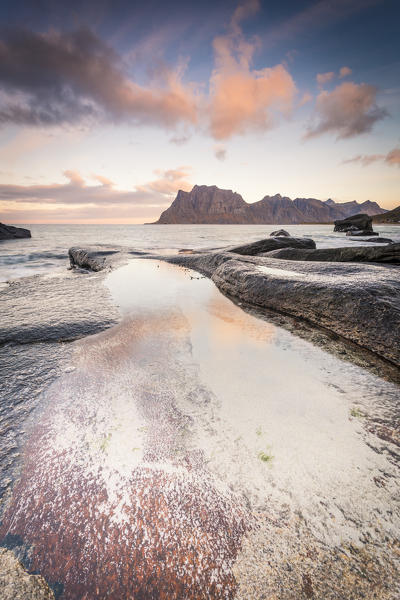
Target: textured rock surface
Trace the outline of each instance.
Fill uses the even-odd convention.
[[[353,236],[357,237],[368,236],[379,236],[379,233],[375,232],[371,230],[352,230],[346,232],[346,236]]]
[[[270,234],[270,237],[279,237],[281,236],[290,237],[290,235],[286,230],[282,229],[275,231]]]
[[[265,196],[262,200],[252,203],[246,203],[240,195],[230,190],[222,190],[215,186],[196,186],[189,192],[179,191],[176,198],[168,209],[162,213],[157,223],[162,224],[202,224],[240,224],[307,223],[330,223],[337,219],[341,219],[357,213],[377,214],[385,211],[376,204],[369,201],[363,203],[351,202],[340,204],[330,200],[325,202],[312,198],[298,198],[294,200],[277,194],[273,196]]]
[[[268,253],[267,256],[281,259],[299,261],[321,261],[344,262],[376,262],[383,263],[400,264],[400,244],[391,244],[386,246],[368,247],[363,246],[335,248],[316,249],[284,248]],[[381,241],[378,237],[376,241]]]
[[[2,600],[54,600],[54,595],[45,581],[40,575],[29,575],[22,566],[11,551],[4,548],[0,548],[0,596]]]
[[[395,266],[358,264],[293,262],[274,258],[262,257],[237,256],[229,252],[222,252],[199,255],[182,255],[169,260],[193,268],[212,278],[220,290],[232,297],[253,306],[269,309],[303,319],[337,334],[359,345],[400,366],[400,277],[400,270]],[[369,250],[382,250],[376,247]]]
[[[31,232],[27,229],[7,225],[0,223],[0,240],[16,239],[21,238],[31,238]]]
[[[372,231],[372,219],[369,215],[365,214],[358,214],[342,220],[338,220],[334,222],[334,231],[339,231],[343,232],[352,231]]]
[[[375,236],[377,237],[370,237],[367,239],[362,241],[365,241],[363,242],[380,243],[386,243],[391,244],[395,242],[392,239],[383,237]],[[360,241],[356,239],[352,241]],[[346,234],[349,235],[351,236],[351,234]],[[352,239],[351,237],[349,238]]]
[[[268,252],[276,249],[285,248],[307,248],[312,249],[316,247],[315,243],[312,239],[306,238],[296,238],[289,236],[280,236],[282,237],[268,238],[244,245],[231,248],[228,250],[237,254],[254,256],[264,252]]]

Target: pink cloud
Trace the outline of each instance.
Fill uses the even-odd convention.
[[[274,125],[276,112],[287,115],[292,108],[296,87],[290,74],[282,64],[258,70],[251,69],[252,59],[259,42],[255,39],[248,41],[244,38],[240,25],[240,21],[256,11],[259,6],[258,2],[249,2],[238,7],[233,16],[228,33],[214,39],[215,67],[210,80],[210,98],[208,107],[211,133],[216,140],[226,139],[235,134],[242,134],[250,130],[257,131],[268,129]]]
[[[175,169],[165,170],[158,169],[153,172],[160,177],[143,185],[137,187],[138,190],[143,191],[157,192],[166,196],[170,196],[175,195],[180,188],[184,191],[190,191],[194,185],[185,179],[191,174],[192,170],[190,166],[181,166]]]
[[[334,78],[335,74],[334,72],[327,72],[325,73],[318,73],[316,76],[316,78],[318,85],[322,87],[324,84],[330,81]]]
[[[370,131],[375,123],[387,116],[386,110],[377,106],[376,101],[377,87],[365,84],[356,84],[352,82],[346,82],[339,85],[331,92],[321,91],[316,100],[315,124],[309,127],[306,138],[314,137],[326,133],[335,133],[338,139],[353,137]]]
[[[385,162],[389,164],[391,166],[395,166],[400,167],[400,148],[395,148],[387,154],[385,158]]]
[[[349,159],[343,161],[343,164],[354,163],[359,163],[363,166],[368,166],[373,163],[382,161],[390,166],[400,167],[400,148],[395,148],[386,154],[364,155],[359,155]]]
[[[351,75],[352,71],[353,70],[346,66],[344,66],[340,68],[339,73],[339,78],[343,78],[348,76]]]

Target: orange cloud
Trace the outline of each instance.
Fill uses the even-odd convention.
[[[177,193],[179,189],[186,191],[190,191],[193,186],[186,178],[191,174],[192,169],[188,166],[181,166],[175,169],[165,170],[158,169],[153,172],[160,177],[136,188],[141,191],[147,191],[156,192],[167,196],[171,196]]]
[[[395,148],[387,154],[385,158],[385,162],[389,164],[391,166],[395,166],[400,167],[400,148]]]
[[[259,2],[248,2],[239,6],[235,11],[227,35],[214,38],[215,67],[210,80],[210,100],[208,105],[211,131],[214,138],[219,140],[226,139],[235,134],[242,134],[250,130],[258,131],[272,127],[275,121],[274,116],[276,112],[288,114],[292,108],[296,87],[290,74],[282,64],[254,71],[251,67],[253,55],[258,45],[258,40],[247,41],[244,37],[240,25],[240,21],[256,11],[259,6]]]
[[[387,111],[377,106],[376,101],[377,87],[365,84],[356,84],[352,82],[346,82],[339,85],[331,92],[321,91],[316,100],[315,124],[309,127],[306,138],[314,137],[329,132],[336,133],[338,139],[353,137],[370,131],[375,123],[387,116]]]

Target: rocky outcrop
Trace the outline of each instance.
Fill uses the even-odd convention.
[[[280,236],[290,237],[290,235],[286,230],[282,229],[275,231],[270,234],[270,237],[282,237]]]
[[[166,258],[170,261],[195,269],[211,278],[221,291],[247,305],[268,309],[303,319],[317,326],[322,327],[369,350],[399,366],[400,362],[400,346],[398,342],[400,335],[400,271],[396,266],[385,265],[320,262],[295,262],[275,258],[271,256],[239,256],[230,252],[216,252],[196,255],[183,255]],[[286,252],[314,252],[311,250],[291,250]]]
[[[157,223],[162,224],[266,224],[286,223],[290,224],[303,223],[330,223],[337,219],[342,219],[362,211],[373,214],[383,211],[377,204],[369,201],[360,204],[353,202],[340,204],[330,200],[325,202],[312,198],[298,198],[294,200],[277,194],[273,196],[265,196],[262,200],[252,203],[246,203],[242,196],[230,190],[219,189],[215,186],[201,186],[195,185],[190,192],[180,190],[170,207],[162,213]]]
[[[373,222],[376,223],[400,223],[400,206],[390,211],[387,211],[383,214],[377,214],[379,213],[374,214],[373,218]]]
[[[68,252],[71,268],[78,267],[88,270],[97,272],[103,270],[107,265],[107,257],[117,253],[117,250],[106,250],[98,249],[88,250],[76,247],[71,247]]]
[[[16,239],[23,238],[31,238],[31,232],[27,229],[7,225],[0,223],[0,240]]]
[[[244,245],[236,247],[230,248],[229,251],[237,254],[253,256],[263,253],[282,248],[316,248],[316,244],[312,239],[306,238],[298,238],[282,236],[283,237],[268,238]]]
[[[390,244],[385,246],[369,247],[362,246],[354,247],[329,248],[321,249],[284,248],[269,252],[266,256],[278,259],[298,261],[349,262],[374,262],[394,264],[400,264],[400,244]]]
[[[342,220],[336,220],[334,223],[334,231],[342,232],[353,231],[372,231],[372,219],[369,215],[360,213],[347,218]]]

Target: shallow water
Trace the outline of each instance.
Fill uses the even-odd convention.
[[[246,243],[266,237],[279,227],[274,225],[108,225],[26,225],[32,232],[32,239],[0,241],[0,281],[3,281],[64,268],[68,262],[67,257],[68,249],[73,246],[84,246],[103,244],[157,252],[176,251],[183,248],[195,249]],[[319,248],[338,246],[372,244],[362,240],[352,241],[342,233],[334,233],[332,225],[285,225],[284,227],[294,236],[312,237]],[[384,225],[374,227],[381,235],[400,242],[400,227]]]
[[[40,416],[26,444],[22,472],[0,529],[32,570],[42,573],[65,598],[137,597],[142,598],[233,598],[239,582],[232,574],[251,554],[241,542],[251,532],[255,513],[278,520],[283,508],[291,515],[301,516],[309,533],[328,547],[371,542],[378,555],[384,543],[396,538],[399,528],[399,492],[396,480],[396,455],[365,426],[370,414],[395,417],[399,388],[330,355],[270,323],[247,314],[220,293],[211,281],[185,269],[152,260],[135,260],[107,275],[106,284],[124,316],[122,322],[108,331],[77,342],[70,368],[46,391]]]

